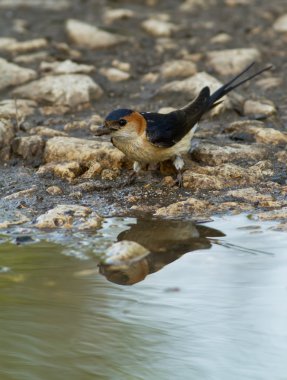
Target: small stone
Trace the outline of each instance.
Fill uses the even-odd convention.
[[[174,217],[185,216],[188,214],[191,216],[201,214],[205,214],[209,205],[209,202],[200,200],[192,197],[184,201],[174,203],[166,207],[159,208],[156,212],[154,216]]]
[[[10,45],[16,42],[17,40],[15,38],[1,37],[0,38],[0,50],[4,50]]]
[[[264,158],[268,155],[268,149],[262,146],[253,144],[249,145],[233,144],[226,146],[222,147],[207,143],[204,143],[195,148],[192,154],[193,158],[197,161],[205,163],[211,165],[219,165],[226,162],[230,162],[243,159],[246,160],[255,160],[257,161]]]
[[[268,221],[276,220],[280,220],[282,219],[287,220],[287,207],[282,207],[281,209],[264,212],[258,213],[260,214],[255,215],[255,218],[257,218],[261,220],[270,220]]]
[[[7,88],[7,87],[19,85],[31,80],[35,79],[37,75],[35,71],[30,69],[23,68],[19,66],[9,62],[2,58],[0,58],[0,70],[1,74],[0,79],[0,91]]]
[[[180,5],[179,9],[184,12],[190,12],[195,10],[199,8],[208,8],[214,5],[215,4],[215,0],[203,0],[205,1],[199,0],[186,0]]]
[[[76,161],[68,161],[70,162],[55,163],[51,163],[44,165],[43,165],[38,169],[37,174],[40,175],[52,174],[58,177],[71,182],[72,181],[77,177],[81,175],[83,172],[82,166]]]
[[[220,33],[211,38],[210,42],[216,44],[222,44],[220,43],[224,44],[230,41],[231,41],[232,37],[229,34],[225,33]]]
[[[215,190],[224,188],[225,185],[223,181],[216,177],[207,175],[205,174],[194,173],[193,171],[185,171],[183,177],[183,187],[186,188],[194,190]]]
[[[257,115],[270,116],[276,113],[276,108],[274,104],[274,103],[268,100],[259,101],[253,100],[247,100],[246,102],[245,100],[243,111],[245,116],[252,115]]]
[[[275,23],[273,25],[274,30],[278,32],[287,32],[287,13],[282,15],[275,21]]]
[[[26,159],[29,163],[30,162],[36,161],[37,162],[42,159],[45,144],[41,137],[36,135],[32,135],[34,136],[29,136],[19,137],[15,138],[12,145],[13,151],[16,155],[21,156],[25,161]]]
[[[285,149],[284,151],[280,151],[275,154],[275,156],[279,162],[287,163],[287,152]]]
[[[261,57],[259,50],[252,48],[245,48],[241,49],[232,49],[217,51],[208,52],[207,57],[209,65],[218,73],[222,75],[235,75],[243,70],[250,64],[255,61],[259,61]]]
[[[150,252],[144,247],[138,243],[133,241],[123,240],[122,241],[115,243],[110,247],[106,251],[104,256],[102,259],[102,264],[109,265],[117,265],[126,263],[132,263],[133,261],[137,261],[147,256]]]
[[[179,28],[175,25],[169,22],[163,21],[156,19],[148,19],[142,23],[142,26],[145,31],[151,35],[155,37],[169,37],[172,33],[178,29]]]
[[[29,131],[30,134],[34,134],[40,136],[48,137],[63,136],[67,136],[67,133],[50,128],[41,126],[36,126],[38,127],[31,128]]]
[[[162,181],[162,183],[163,185],[168,187],[172,187],[176,185],[176,180],[171,176],[165,176]]]
[[[94,178],[101,174],[101,173],[103,169],[100,163],[98,162],[93,162],[90,166],[88,170],[81,176],[81,178],[88,179]]]
[[[258,202],[258,204],[265,206],[267,202],[274,201],[273,197],[269,194],[261,194],[257,192],[254,188],[245,188],[241,189],[228,191],[226,195],[234,198],[238,200],[242,199],[246,201],[251,202],[253,203]]]
[[[0,229],[6,229],[11,226],[18,225],[26,223],[30,221],[30,219],[21,213],[17,211],[13,217],[14,220],[4,220],[2,214],[1,216]]]
[[[1,117],[6,118],[16,118],[16,117],[22,121],[28,116],[33,114],[37,105],[37,103],[31,100],[21,99],[7,99],[0,101],[0,113]]]
[[[58,186],[48,186],[50,187],[46,188],[46,192],[51,195],[62,195],[63,193],[62,189]]]
[[[35,39],[26,41],[16,41],[12,42],[8,45],[7,45],[3,47],[2,45],[2,49],[11,53],[23,53],[28,52],[33,50],[37,50],[45,48],[47,48],[48,44],[47,40],[43,38],[37,38],[39,39]]]
[[[106,77],[112,82],[118,82],[127,80],[130,78],[130,74],[126,72],[120,70],[116,68],[102,68],[101,70],[100,68],[100,73]]]
[[[70,107],[76,106],[80,104],[89,102],[93,99],[97,99],[101,97],[103,93],[103,91],[98,84],[93,81],[90,77],[82,74],[67,74],[69,75],[47,76],[23,86],[19,87],[13,91],[14,95],[25,97],[29,99],[40,101],[44,101],[52,103],[57,103],[57,105],[66,105]]]
[[[92,65],[78,64],[70,60],[64,60],[66,61],[58,62],[41,62],[40,66],[40,70],[43,72],[50,74],[57,74],[55,75],[64,74],[87,74],[91,73],[95,71],[95,67]]]
[[[39,61],[43,61],[49,58],[49,53],[46,51],[41,51],[37,52],[29,54],[18,55],[15,57],[14,57],[13,61],[17,63],[21,63],[25,64],[34,63]]]
[[[195,74],[197,70],[196,65],[192,62],[184,60],[172,60],[174,61],[170,61],[163,64],[160,71],[163,78],[167,78],[184,77],[182,78],[188,77]]]
[[[54,11],[59,11],[68,9],[70,6],[70,1],[68,0],[44,0],[46,1],[40,0],[12,0],[14,1],[8,0],[0,0],[0,8],[7,9],[31,8],[36,8]]]
[[[80,21],[71,19],[66,22],[66,31],[71,40],[78,45],[85,48],[97,49],[102,48],[108,48],[124,42],[128,40],[126,37],[121,36],[104,31],[96,27]]]
[[[130,72],[131,66],[131,64],[127,62],[123,62],[116,59],[112,61],[112,65],[116,68],[122,71],[126,72]]]
[[[126,161],[125,155],[117,149],[109,142],[87,140],[73,137],[53,137],[47,141],[44,156],[45,162],[63,162],[76,161],[84,166],[89,167],[92,163],[99,162],[103,168],[116,169],[121,168]]]
[[[129,9],[120,8],[116,9],[110,9],[106,10],[103,17],[106,24],[109,25],[116,21],[121,20],[126,20],[131,18],[135,16],[135,13],[131,10]]]
[[[274,77],[270,77],[266,78],[259,79],[256,81],[256,85],[260,87],[264,90],[268,90],[270,89],[279,87],[282,83],[282,78]]]
[[[103,169],[101,173],[101,177],[103,180],[107,180],[111,181],[115,179],[119,176],[120,172],[116,170],[107,169]]]
[[[4,197],[3,200],[12,200],[22,198],[26,198],[31,196],[35,193],[37,189],[36,186],[32,186],[34,187],[27,189],[16,192]]]
[[[14,19],[13,22],[13,30],[17,33],[18,33],[22,34],[27,33],[29,25],[28,21],[24,19]]]
[[[59,205],[54,208],[48,211],[44,214],[39,216],[36,221],[35,227],[42,229],[43,228],[74,228],[85,229],[85,224],[90,214],[91,217],[92,211],[90,208],[78,205]],[[93,224],[97,228],[100,228],[102,219],[97,213],[93,213],[93,219],[96,218],[98,222],[96,226],[95,220]]]
[[[159,74],[155,73],[150,73],[152,72],[145,74],[142,78],[142,82],[146,83],[150,83],[152,84],[156,82],[159,77]]]

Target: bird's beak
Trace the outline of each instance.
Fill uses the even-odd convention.
[[[107,135],[111,133],[111,129],[107,127],[104,125],[100,126],[95,132],[95,135],[98,136]]]

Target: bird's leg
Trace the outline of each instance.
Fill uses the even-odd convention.
[[[184,162],[181,156],[176,156],[174,160],[173,159],[173,164],[175,167],[177,171],[177,179],[176,181],[179,187],[183,187],[183,179],[182,170],[184,166]]]

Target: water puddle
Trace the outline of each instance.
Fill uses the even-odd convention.
[[[260,224],[242,215],[217,219],[210,223],[196,225],[191,222],[125,218],[109,218],[98,233],[59,232],[41,233],[35,238],[29,230],[19,228],[2,235],[0,247],[0,380],[63,380],[118,379],[123,380],[224,379],[285,379],[287,371],[287,275],[287,234],[273,230],[271,223]],[[106,266],[102,259],[109,246],[116,241],[130,240],[142,245],[149,251],[146,256]]]

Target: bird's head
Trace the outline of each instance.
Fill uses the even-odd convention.
[[[110,134],[114,137],[121,138],[131,138],[144,132],[146,128],[146,121],[144,117],[138,112],[128,109],[117,109],[108,114],[104,121],[104,126],[100,127],[97,133],[99,135]]]

